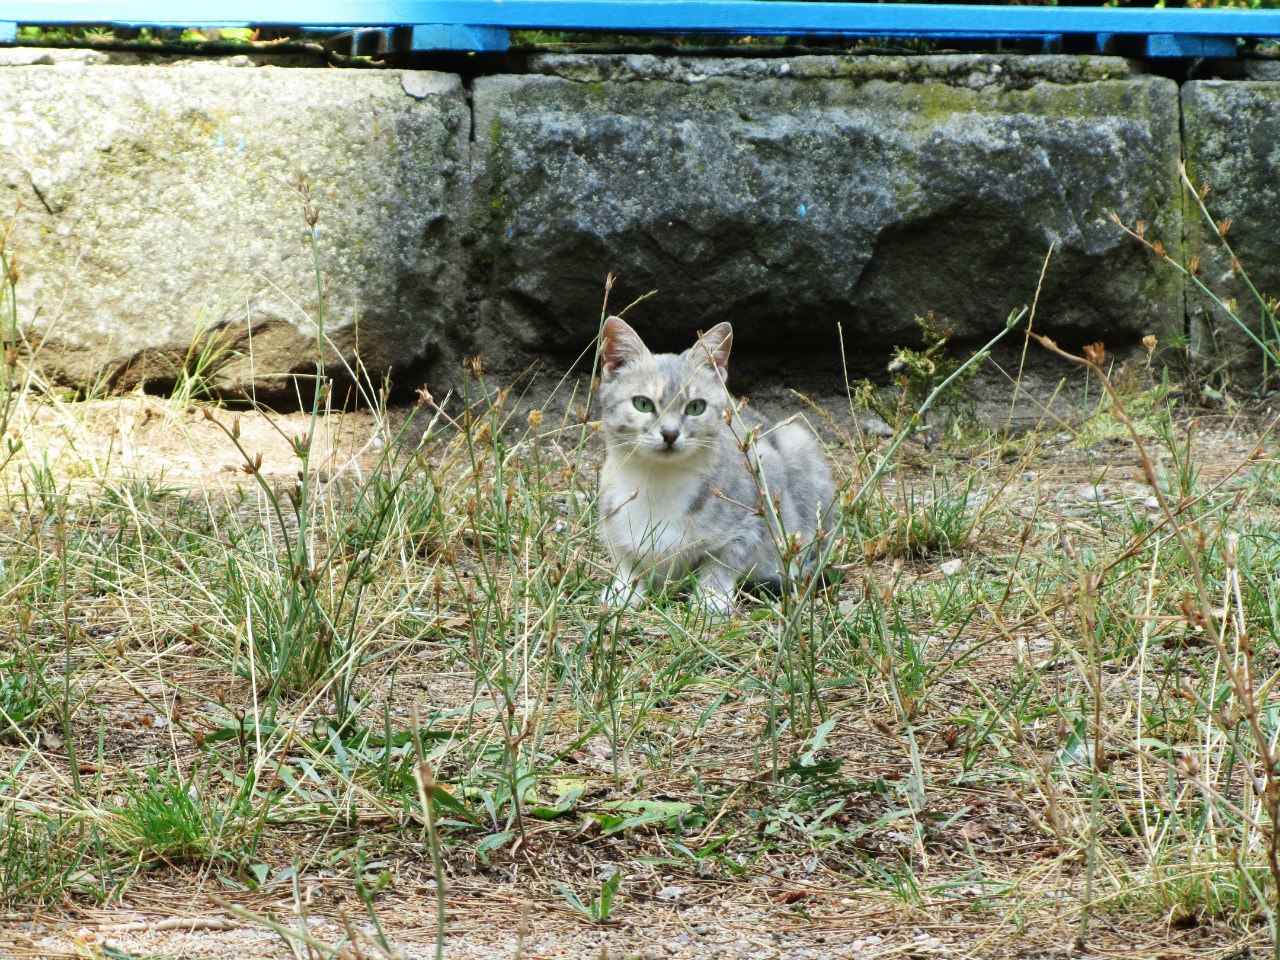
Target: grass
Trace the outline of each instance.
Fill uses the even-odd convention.
[[[0,479],[0,910],[50,920],[138,911],[202,924],[249,923],[278,934],[286,956],[394,956],[397,942],[431,943],[442,957],[461,942],[496,944],[514,956],[541,930],[572,941],[588,928],[626,951],[679,917],[707,941],[759,928],[796,942],[894,955],[934,938],[949,955],[996,956],[1076,942],[1093,951],[1276,954],[1280,601],[1271,574],[1280,562],[1273,438],[1259,419],[1206,425],[1168,403],[1168,386],[1142,362],[1122,372],[1095,346],[1084,357],[1062,356],[1064,375],[1089,379],[1088,399],[1077,411],[1017,437],[975,427],[930,439],[919,429],[931,392],[890,442],[825,424],[844,507],[828,561],[844,575],[840,586],[751,605],[743,617],[717,621],[673,595],[624,613],[597,603],[608,568],[595,535],[594,484],[601,451],[585,380],[532,400],[470,363],[460,394],[393,410],[373,401],[358,414],[332,409],[323,365],[294,415],[219,408],[200,371],[217,369],[217,346],[197,347],[171,398],[118,397],[69,402],[42,388],[29,350],[10,351],[0,409],[10,437]],[[110,453],[126,413],[133,461]]]

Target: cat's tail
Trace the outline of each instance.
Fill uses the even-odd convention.
[[[776,572],[768,575],[748,577],[743,584],[743,589],[750,594],[777,599],[785,593],[788,587],[788,578]],[[811,576],[816,583],[819,590],[826,590],[844,583],[845,576],[844,572],[832,566],[824,566]],[[791,585],[803,587],[810,575],[806,575],[798,580],[790,580]]]

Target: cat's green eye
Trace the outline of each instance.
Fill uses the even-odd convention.
[[[653,401],[647,397],[638,395],[633,398],[633,405],[639,411],[643,413],[651,413],[655,412],[655,406]]]
[[[695,399],[687,404],[685,408],[685,414],[689,416],[697,416],[702,414],[706,409],[706,401],[702,399]]]

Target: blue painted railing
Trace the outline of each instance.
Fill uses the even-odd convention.
[[[1138,51],[1149,56],[1234,56],[1238,40],[1280,38],[1280,10],[1055,7],[766,0],[25,0],[0,2],[0,42],[13,42],[18,25],[104,25],[166,27],[295,26],[317,30],[401,28],[411,50],[507,50],[510,30],[527,29],[623,33],[820,36],[950,39],[1032,39],[1056,50],[1064,37],[1085,37],[1101,52],[1109,49],[1117,37],[1137,38]]]

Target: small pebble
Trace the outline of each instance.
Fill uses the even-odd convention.
[[[894,429],[878,417],[871,417],[861,422],[860,426],[863,432],[880,438],[887,439],[894,436]]]
[[[1093,503],[1099,502],[1105,498],[1105,488],[1101,485],[1085,485],[1077,489],[1077,497],[1084,502]]]

